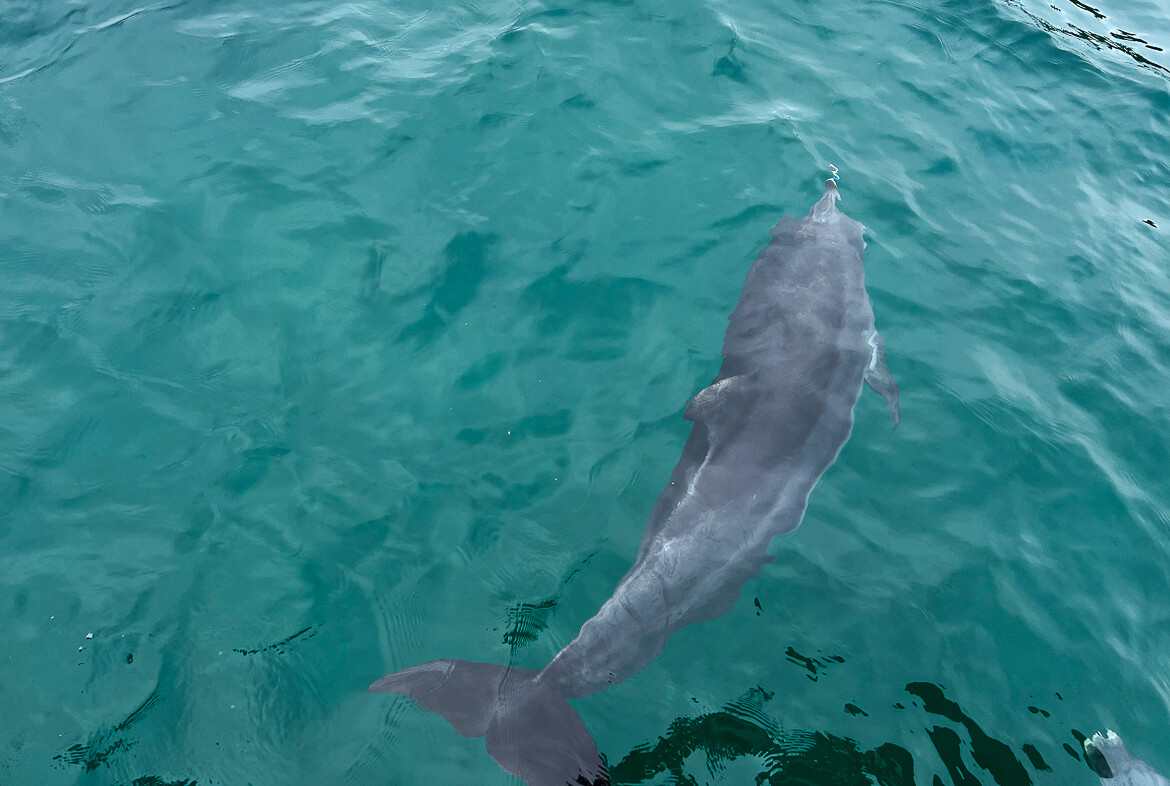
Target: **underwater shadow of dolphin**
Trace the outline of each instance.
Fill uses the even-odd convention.
[[[584,697],[622,681],[655,660],[670,635],[687,625],[720,617],[734,605],[743,584],[774,559],[766,551],[774,537],[793,531],[801,522],[812,487],[836,458],[850,435],[863,381],[885,398],[896,428],[900,419],[898,387],[889,372],[864,282],[863,225],[837,210],[837,184],[829,179],[824,194],[803,219],[781,219],[750,271],[724,337],[722,367],[714,382],[691,400],[683,416],[694,424],[669,484],[654,505],[635,563],[597,614],[583,625],[577,637],[541,671],[454,660],[434,661],[395,672],[369,686],[369,691],[401,694],[445,718],[462,737],[485,737],[487,750],[502,768],[534,786],[601,786],[610,780],[596,744],[568,699]]]

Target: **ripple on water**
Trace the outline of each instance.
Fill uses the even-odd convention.
[[[1166,259],[1170,130],[1164,11],[1151,4],[1020,0],[923,8],[905,2],[781,5],[718,0],[704,4],[479,2],[445,9],[430,3],[65,3],[53,1],[0,7],[0,527],[1,701],[2,781],[65,784],[81,775],[111,782],[506,783],[483,749],[405,701],[365,695],[364,686],[389,671],[441,656],[539,666],[578,631],[630,566],[649,512],[687,437],[681,408],[718,371],[720,338],[745,273],[779,216],[807,211],[831,161],[841,168],[844,210],[868,226],[867,283],[903,398],[904,423],[892,434],[880,398],[863,395],[851,442],[812,496],[808,518],[725,618],[680,632],[650,669],[578,706],[623,780],[819,778],[894,784],[962,776],[968,783],[1020,780],[1017,763],[1038,786],[1081,778],[1076,731],[1112,726],[1165,773],[1156,745],[1170,722],[1170,528],[1165,381],[1170,371],[1170,279]]]

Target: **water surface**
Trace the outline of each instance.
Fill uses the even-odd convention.
[[[540,666],[575,635],[631,564],[648,513],[683,448],[685,402],[716,374],[722,332],[750,264],[779,216],[807,211],[831,162],[842,168],[842,209],[868,226],[868,285],[901,390],[903,423],[892,435],[882,400],[863,395],[852,440],[814,493],[806,520],[726,617],[679,632],[651,668],[577,706],[622,783],[750,783],[804,773],[813,784],[1094,784],[1076,737],[1110,726],[1157,769],[1170,773],[1170,411],[1170,9],[1163,2],[995,2],[480,2],[441,8],[425,3],[13,1],[0,8],[0,712],[0,782],[19,784],[509,784],[482,747],[404,701],[364,692],[383,673],[439,656]]]

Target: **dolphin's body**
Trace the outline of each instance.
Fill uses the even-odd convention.
[[[1111,730],[1106,730],[1105,735],[1099,732],[1083,742],[1088,764],[1100,778],[1102,786],[1170,786],[1170,780],[1160,775],[1150,766],[1130,753],[1119,736]]]
[[[622,681],[657,658],[669,636],[683,626],[721,616],[734,605],[743,584],[773,559],[766,552],[774,537],[793,531],[801,522],[811,490],[849,438],[863,380],[885,398],[896,428],[899,421],[898,388],[886,366],[864,281],[862,225],[837,210],[837,185],[829,179],[823,196],[802,220],[782,219],[750,270],[724,338],[722,368],[713,383],[693,398],[683,416],[694,424],[678,464],[652,512],[635,563],[597,614],[585,623],[577,636],[540,672],[462,661],[435,661],[396,672],[369,686],[371,691],[399,693],[444,716],[463,737],[485,736],[488,750],[502,768],[534,786],[607,785],[606,768],[589,733],[566,699],[583,697]]]

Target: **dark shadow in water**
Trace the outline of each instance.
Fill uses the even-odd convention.
[[[935,786],[1029,786],[1034,780],[1011,746],[993,737],[936,684],[915,681],[904,687],[928,717],[925,731],[937,755],[916,761],[908,750],[890,741],[867,750],[853,740],[824,731],[783,729],[766,711],[775,694],[757,686],[717,711],[676,719],[657,741],[637,746],[610,768],[612,786],[632,786],[661,780],[664,775],[676,786],[696,786],[701,780],[687,770],[703,766],[706,777],[718,774],[736,759],[751,757],[759,769],[752,782],[758,786],[915,786],[915,769]],[[121,722],[93,734],[87,742],[72,745],[53,760],[93,772],[136,744],[128,732],[161,702],[157,689]],[[507,611],[508,629],[503,638],[514,652],[535,640],[546,625],[565,586],[593,555],[588,557],[566,574],[556,595],[538,603],[520,603]],[[1026,742],[1019,747],[1034,772],[1047,774],[1040,781],[1055,785],[1053,771],[1036,745]],[[789,647],[789,661],[817,674],[828,664],[845,662],[838,656],[808,658]],[[296,640],[312,637],[317,630],[312,625],[276,643],[250,650],[235,650],[246,655],[278,650]],[[143,776],[131,782],[130,786],[197,786],[197,779],[166,780],[158,776]],[[854,703],[846,703],[843,710],[857,723],[870,716]],[[1032,714],[1051,719],[1051,713],[1033,705],[1026,708]],[[1081,731],[1069,730],[1079,749],[1085,738]],[[1075,760],[1082,761],[1072,744],[1063,747]],[[913,712],[901,703],[893,704],[897,710]]]
[[[547,628],[548,619],[552,611],[557,606],[557,601],[550,598],[538,603],[519,603],[508,609],[507,614],[508,629],[503,636],[503,642],[513,648],[530,644],[538,638],[539,633]]]
[[[999,786],[1030,786],[1032,780],[1009,746],[988,736],[970,717],[965,714],[957,703],[945,697],[940,687],[930,683],[916,682],[906,686],[906,690],[921,699],[927,712],[940,715],[965,728],[971,741],[972,756],[978,765],[989,772]],[[943,750],[936,745],[941,756]]]
[[[979,786],[979,781],[967,768],[961,758],[962,743],[958,734],[951,729],[944,727],[932,727],[926,731],[941,759],[954,786]],[[942,782],[936,774],[935,782]]]
[[[518,650],[536,641],[540,634],[547,629],[549,619],[556,608],[560,598],[569,583],[591,560],[596,552],[592,552],[586,556],[563,577],[556,591],[552,596],[538,602],[522,602],[514,605],[506,611],[507,627],[503,635],[503,643],[510,647],[514,659]]]
[[[536,325],[543,336],[566,336],[564,357],[586,362],[622,357],[630,343],[632,331],[659,295],[665,291],[661,285],[645,279],[629,276],[593,275],[585,279],[572,276],[573,260],[551,270],[527,286],[522,295],[524,304],[537,312]]]
[[[809,674],[805,675],[812,681],[817,681],[821,673],[832,664],[838,664],[846,662],[840,655],[831,655],[818,658],[804,656],[789,646],[784,654],[790,662],[804,667]]]
[[[716,61],[711,75],[724,77],[743,84],[747,84],[749,80],[742,64],[735,51],[739,38],[733,38],[726,53]]]
[[[308,626],[275,643],[253,649],[235,648],[231,651],[247,656],[269,651],[275,651],[279,654],[284,654],[286,645],[300,637],[311,638],[316,635],[316,626]]]
[[[1025,743],[1022,747],[1023,752],[1027,755],[1032,766],[1038,771],[1044,771],[1051,772],[1051,768],[1044,759],[1035,746],[1029,743]]]
[[[690,786],[699,782],[683,770],[687,761],[697,750],[705,752],[707,768],[713,775],[737,757],[751,756],[761,760],[765,767],[754,780],[759,785],[811,786],[817,784],[840,786],[914,786],[913,763],[910,753],[897,745],[885,744],[873,750],[862,750],[854,741],[822,732],[801,731],[781,732],[762,713],[761,706],[774,696],[758,687],[720,711],[674,721],[666,734],[654,744],[637,747],[609,770],[614,786],[644,783],[662,772],[672,773],[673,783]]]
[[[360,291],[363,297],[368,298],[380,291],[383,271],[388,253],[387,249],[380,245],[376,244],[370,247],[366,264],[363,267],[360,279]]]
[[[686,769],[696,767],[694,754],[703,752],[707,771],[714,775],[736,758],[753,757],[763,765],[753,781],[760,786],[771,784],[790,786],[848,786],[866,784],[881,786],[914,786],[915,763],[935,786],[1030,786],[1034,780],[1009,745],[992,737],[937,685],[917,681],[906,686],[906,690],[921,701],[923,710],[958,727],[932,724],[924,728],[938,758],[915,762],[907,750],[891,742],[866,751],[853,740],[821,731],[783,730],[765,713],[765,706],[775,695],[760,688],[752,689],[742,698],[715,712],[675,720],[658,741],[635,748],[610,769],[614,786],[629,786],[655,781],[661,774],[668,773],[672,784],[691,785],[700,781]],[[1052,776],[1052,769],[1036,746],[1027,742],[1020,747],[1034,771]],[[858,706],[846,703],[844,711],[856,717],[869,717]],[[1074,729],[1069,731],[1079,742],[1084,735]],[[805,666],[803,656],[792,661]],[[900,702],[893,707],[906,709]]]
[[[561,409],[556,411],[527,416],[511,421],[499,421],[491,426],[482,428],[465,428],[456,434],[455,440],[471,445],[477,445],[486,442],[498,444],[514,444],[519,440],[534,438],[545,438],[563,436],[571,430],[573,423],[572,411],[568,409]],[[488,473],[485,478],[495,478],[502,487],[512,485],[493,473]]]
[[[1097,50],[1110,49],[1127,55],[1143,67],[1160,72],[1164,76],[1170,76],[1170,68],[1150,59],[1137,50],[1136,46],[1141,46],[1152,51],[1161,52],[1165,50],[1161,47],[1150,43],[1133,33],[1119,29],[1111,32],[1107,35],[1085,29],[1071,22],[1067,22],[1065,27],[1057,26],[1026,9],[1020,0],[1002,0],[1008,5],[1020,11],[1045,32],[1083,40]],[[1089,14],[1099,21],[1108,18],[1101,11],[1079,0],[1070,0],[1073,6]],[[1062,11],[1053,5],[1053,10]]]
[[[416,340],[421,344],[426,344],[438,337],[449,322],[455,318],[475,297],[489,270],[488,258],[490,250],[497,240],[496,236],[474,232],[466,232],[455,235],[444,249],[444,270],[427,292],[422,293],[427,299],[423,315],[420,319],[404,328],[398,337],[398,341]]]
[[[125,719],[108,729],[101,729],[92,735],[86,743],[78,743],[71,746],[63,753],[53,757],[54,761],[82,766],[86,772],[91,772],[104,765],[109,767],[109,759],[116,754],[132,748],[135,743],[129,739],[126,733],[131,727],[140,721],[159,703],[160,695],[157,688],[134,710]]]

